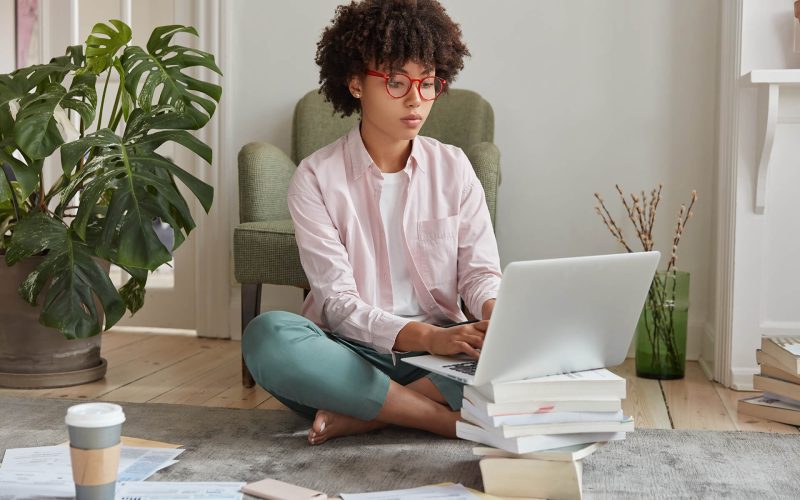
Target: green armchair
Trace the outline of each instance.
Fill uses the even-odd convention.
[[[234,230],[234,258],[235,278],[241,285],[242,334],[249,322],[259,314],[262,284],[291,285],[308,291],[309,284],[301,265],[287,204],[287,190],[296,166],[302,159],[346,134],[358,121],[358,116],[343,118],[333,114],[333,107],[316,91],[311,91],[297,103],[293,118],[291,158],[275,146],[260,142],[249,143],[242,148],[238,156],[240,223]],[[494,117],[491,105],[475,92],[461,89],[450,89],[436,101],[421,134],[462,148],[470,160],[485,191],[487,204],[494,224],[497,190],[500,178],[499,151],[493,143]],[[253,387],[254,380],[242,360],[242,380],[245,387]]]

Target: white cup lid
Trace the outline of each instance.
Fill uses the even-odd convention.
[[[108,403],[85,403],[72,406],[68,409],[65,421],[67,425],[75,427],[87,427],[91,428],[100,427],[106,427],[120,424],[125,421],[125,416],[122,407],[116,404]]]

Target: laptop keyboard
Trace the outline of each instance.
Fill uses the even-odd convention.
[[[462,362],[458,363],[449,365],[444,365],[443,368],[471,375],[474,375],[476,370],[477,364],[477,360],[475,361]]]

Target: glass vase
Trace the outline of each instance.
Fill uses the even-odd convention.
[[[679,379],[684,377],[685,369],[688,320],[689,272],[671,271],[656,273],[648,293],[636,330],[636,374],[640,377],[656,379]]]

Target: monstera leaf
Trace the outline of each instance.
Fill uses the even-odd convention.
[[[101,307],[105,312],[107,328],[117,322],[126,308],[132,312],[142,308],[148,274],[172,259],[172,251],[182,243],[196,224],[178,183],[185,185],[209,212],[214,189],[156,151],[167,142],[179,144],[210,163],[212,150],[188,131],[202,128],[214,113],[221,96],[220,86],[188,76],[192,69],[203,68],[221,74],[211,54],[172,43],[176,34],[198,35],[194,28],[176,25],[155,28],[145,49],[128,46],[132,30],[121,21],[113,20],[108,24],[96,24],[86,42],[86,58],[81,46],[69,47],[65,54],[44,65],[31,66],[0,77],[0,251],[4,249],[8,265],[34,255],[44,255],[44,261],[21,285],[18,292],[33,305],[41,294],[45,297],[40,321],[57,328],[69,339],[97,335],[103,326],[98,318]],[[97,262],[102,259],[115,263],[130,274],[130,280],[117,291]],[[63,173],[49,186],[43,186],[42,163],[60,149]],[[168,224],[173,229],[173,243],[162,243],[153,227],[155,220]],[[98,119],[97,76],[106,72],[100,114],[110,105],[112,112]],[[120,82],[113,100],[106,101],[110,73],[117,72]],[[69,115],[81,117],[81,130],[76,130]]]
[[[53,153],[65,140],[64,135],[59,128],[70,127],[63,110],[70,109],[77,112],[85,124],[89,124],[93,121],[97,98],[95,87],[96,75],[88,74],[74,79],[69,91],[59,83],[49,83],[42,92],[25,96],[19,102],[20,109],[17,115],[14,131],[14,138],[22,151],[32,159],[42,159]]]
[[[5,163],[10,169],[16,181],[19,185],[22,197],[17,200],[24,199],[38,188],[39,174],[41,170],[42,162],[31,162],[27,164],[13,156],[15,145],[11,140],[3,140],[0,144],[0,163]],[[3,173],[0,173],[0,183],[4,184],[8,187],[8,182],[2,177]],[[8,196],[11,193],[9,189]]]
[[[99,302],[105,313],[105,329],[109,328],[120,319],[125,310],[125,305],[108,275],[94,259],[91,251],[71,229],[38,211],[18,222],[12,237],[12,244],[6,254],[6,261],[9,266],[25,258],[47,252],[44,261],[26,279],[20,286],[20,295],[32,305],[36,305],[38,296],[45,286],[49,284],[40,318],[44,325],[56,328],[67,338],[86,338],[102,331],[95,299]]]
[[[6,105],[9,101],[22,98],[34,88],[52,83],[61,83],[68,72],[78,69],[83,63],[83,46],[69,46],[66,51],[65,55],[53,58],[50,63],[37,65],[19,69],[10,74],[0,75],[0,106]]]
[[[173,36],[179,33],[187,33],[198,36],[194,28],[177,25],[157,27],[153,32],[147,44],[147,53],[140,47],[134,46],[126,48],[122,57],[122,61],[127,77],[124,85],[132,97],[138,95],[137,104],[143,110],[150,111],[153,106],[170,106],[175,112],[160,115],[157,128],[198,129],[205,125],[213,114],[221,96],[221,87],[189,76],[182,71],[194,67],[204,67],[221,74],[211,54],[197,50],[171,44]],[[157,97],[156,90],[160,91]]]
[[[86,41],[86,66],[82,70],[91,72],[97,75],[101,73],[113,64],[114,58],[117,52],[123,47],[130,42],[132,35],[130,27],[121,21],[117,20],[110,20],[111,25],[100,23],[95,24],[90,35]]]
[[[49,64],[33,66],[17,70],[13,73],[0,75],[0,139],[5,139],[13,136],[15,122],[14,115],[19,106],[18,102],[25,97],[35,88],[43,88],[52,83],[61,83],[68,72],[79,68],[83,61],[82,46],[72,46],[67,48],[66,54],[53,59]],[[15,112],[11,112],[11,105],[14,105]]]
[[[165,248],[154,231],[152,224],[157,217],[173,228],[176,249],[195,226],[189,209],[172,177],[176,177],[192,191],[206,211],[210,209],[214,189],[182,169],[170,160],[156,153],[153,149],[167,141],[178,142],[210,162],[210,151],[206,145],[185,131],[163,131],[150,134],[143,130],[127,130],[123,139],[108,129],[103,129],[62,147],[62,163],[65,173],[71,170],[77,160],[91,148],[97,148],[95,156],[71,179],[62,197],[62,204],[81,188],[81,204],[72,226],[78,235],[85,239],[87,225],[92,221],[93,208],[103,196],[111,196],[96,246],[98,255],[124,267],[154,270],[171,259],[171,249]],[[128,125],[147,122],[136,117],[144,111],[139,109],[132,114]]]

